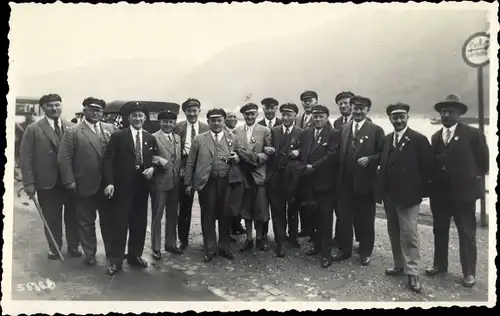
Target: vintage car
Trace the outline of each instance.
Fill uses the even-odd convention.
[[[178,114],[180,109],[180,105],[175,103],[170,102],[148,101],[137,101],[115,101],[109,102],[104,110],[103,120],[116,126],[121,129],[129,126],[127,114],[126,116],[128,107],[134,103],[138,102],[144,105],[149,113],[147,120],[144,125],[144,129],[150,133],[153,133],[159,130],[160,126],[157,118],[159,113],[166,110],[169,110]]]

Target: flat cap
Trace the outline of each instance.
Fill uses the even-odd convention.
[[[335,100],[336,104],[337,103],[341,100],[347,98],[351,98],[355,96],[354,93],[353,93],[349,91],[343,91],[336,95]]]
[[[95,98],[93,97],[87,97],[87,98],[83,100],[82,104],[85,108],[86,106],[91,107],[99,107],[103,110],[106,106],[106,102],[104,100]]]
[[[165,110],[167,111],[163,111],[158,114],[158,120],[162,120],[167,119],[176,120],[177,118],[177,113],[173,112],[169,110]]]
[[[372,103],[370,99],[362,96],[356,95],[352,97],[351,96],[350,103],[351,105],[355,105],[371,107]]]
[[[240,113],[253,112],[258,112],[258,106],[254,103],[247,103],[240,109]]]
[[[276,99],[271,97],[266,97],[268,98],[264,98],[261,102],[262,105],[267,106],[278,106],[279,104],[279,103]]]
[[[388,106],[387,105],[386,111],[387,115],[395,114],[400,113],[408,113],[410,109],[410,106],[406,104],[399,102],[396,103]]]
[[[280,106],[280,112],[296,112],[294,113],[298,114],[299,110],[297,105],[293,103],[285,103]]]
[[[136,101],[135,101],[131,103],[130,104],[127,109],[127,115],[129,115],[133,112],[142,112],[147,116],[148,116],[148,112],[146,107],[141,103]]]
[[[62,100],[62,98],[57,94],[49,94],[41,97],[39,101],[39,105],[42,105],[51,102],[57,101],[61,102]]]
[[[226,113],[223,109],[219,108],[213,108],[215,109],[210,109],[207,113],[207,119],[218,117],[223,117],[224,119],[227,117]]]
[[[184,102],[182,104],[182,110],[184,111],[188,108],[194,106],[201,108],[201,102],[198,100],[193,98],[189,98]]]
[[[324,113],[328,115],[329,117],[329,110],[326,106],[322,105],[314,105],[312,109],[312,114],[322,114]]]
[[[318,94],[314,91],[311,91],[310,90],[303,92],[300,96],[301,101],[302,101],[309,98],[313,98],[317,99],[318,98]]]

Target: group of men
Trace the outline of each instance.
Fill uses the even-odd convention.
[[[211,262],[217,255],[232,261],[234,257],[231,247],[235,234],[244,233],[247,238],[238,251],[269,250],[269,220],[272,219],[276,256],[285,257],[287,245],[300,249],[298,237],[307,236],[313,245],[306,255],[319,255],[322,268],[352,257],[354,236],[359,243],[360,265],[368,265],[374,248],[376,201],[384,203],[395,265],[385,271],[387,275],[407,274],[410,290],[421,292],[419,276],[420,247],[417,220],[422,199],[429,196],[434,220],[435,253],[434,266],[426,271],[429,276],[447,272],[448,265],[448,241],[451,216],[458,227],[464,287],[475,284],[476,240],[475,201],[485,193],[480,191],[482,179],[488,171],[488,148],[484,134],[477,129],[461,123],[459,118],[468,108],[455,93],[435,105],[435,110],[441,114],[443,127],[432,136],[431,142],[423,135],[408,127],[410,106],[400,102],[387,106],[387,114],[395,130],[388,135],[367,117],[372,105],[371,99],[343,91],[334,98],[342,115],[331,125],[329,107],[319,104],[317,92],[307,91],[301,95],[303,114],[295,103],[280,104],[272,97],[261,100],[265,118],[257,122],[259,105],[247,102],[240,110],[245,122],[237,127],[237,114],[218,108],[208,110],[205,124],[199,120],[201,101],[189,98],[181,105],[187,120],[178,123],[175,109],[159,113],[160,129],[152,135],[142,128],[149,115],[144,105],[135,102],[128,109],[129,128],[118,129],[101,121],[106,102],[89,96],[83,103],[85,120],[75,125],[61,119],[62,101],[58,94],[42,96],[39,103],[46,117],[28,126],[21,142],[20,158],[25,190],[30,197],[37,196],[48,224],[46,232],[49,243],[49,259],[57,259],[57,253],[62,247],[62,221],[63,207],[68,251],[72,257],[82,257],[79,245],[83,248],[86,265],[95,265],[97,248],[95,222],[98,210],[106,255],[109,260],[108,275],[114,275],[120,271],[125,257],[130,265],[145,268],[148,264],[143,258],[149,196],[152,204],[151,241],[153,259],[161,259],[161,220],[166,214],[164,251],[180,255],[188,247],[194,193],[197,192],[201,210],[204,262]],[[49,240],[48,229],[53,233],[56,245]],[[282,118],[275,117],[278,110]]]

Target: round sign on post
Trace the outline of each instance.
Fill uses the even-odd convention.
[[[462,49],[462,55],[465,62],[470,66],[475,68],[479,68],[484,66],[489,63],[489,58],[490,38],[486,32],[479,32],[470,36],[465,42]]]

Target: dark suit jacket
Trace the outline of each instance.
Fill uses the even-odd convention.
[[[110,124],[100,122],[101,131],[104,142],[102,145],[99,136],[94,133],[86,123],[83,121],[67,129],[61,141],[58,154],[58,161],[63,184],[67,185],[72,183],[76,183],[76,192],[78,196],[89,197],[97,193],[102,184],[103,172],[103,163],[105,151],[105,147],[116,128]]]
[[[275,123],[273,127],[276,127],[282,124],[282,120],[281,119],[276,117],[276,119]],[[261,120],[257,123],[260,124],[260,125],[268,127],[266,124],[265,118]]]
[[[291,131],[290,140],[288,146],[284,147],[284,139],[283,126],[279,125],[271,129],[271,143],[273,148],[275,148],[275,154],[269,158],[267,165],[266,172],[266,181],[268,182],[276,172],[280,164],[286,165],[289,160],[290,160],[289,155],[291,151],[300,148],[299,139],[303,129],[300,128],[294,125]]]
[[[395,204],[401,207],[406,208],[420,204],[423,198],[428,196],[430,177],[430,173],[432,162],[432,149],[428,139],[423,135],[409,128],[403,135],[396,148],[393,148],[394,131],[386,136],[381,160],[380,169],[377,186],[378,192],[377,196],[379,201],[390,195]]]
[[[21,143],[20,152],[20,165],[23,178],[23,185],[26,186],[34,185],[37,190],[45,190],[52,189],[60,178],[57,157],[60,141],[57,137],[46,118],[45,117],[27,126]],[[74,125],[70,121],[62,120],[61,129],[63,136],[68,127]]]
[[[333,125],[335,129],[340,130],[344,124],[345,123],[342,123],[343,116],[339,116],[334,122]],[[366,120],[370,122],[372,122],[372,120],[371,119],[367,117]],[[352,115],[351,117],[348,122],[352,121]]]
[[[104,161],[105,179],[106,185],[114,185],[115,189],[114,197],[132,194],[136,185],[136,181],[137,172],[135,168],[135,146],[130,127],[128,127],[112,134],[109,142],[107,148]],[[158,151],[156,138],[143,129],[142,136],[143,169],[152,167],[153,156],[156,156]]]
[[[306,176],[301,179],[301,188],[304,185],[317,191],[325,191],[332,190],[336,187],[338,172],[338,161],[340,142],[340,132],[336,131],[331,125],[326,125],[319,136],[317,141],[314,140],[314,128],[307,129],[302,132],[299,139],[300,146],[299,153],[299,159],[304,165],[311,164],[314,170],[312,174]]]
[[[443,189],[449,189],[452,197],[466,201],[473,201],[485,194],[482,190],[482,177],[488,173],[489,169],[489,151],[485,136],[479,129],[460,123],[458,123],[454,135],[448,145],[448,155],[439,155],[437,150],[438,146],[444,146],[442,139],[442,129],[436,132],[431,138],[434,160],[432,172],[432,190],[431,198],[441,195]]]
[[[384,145],[385,133],[381,127],[367,120],[358,132],[356,143],[356,148],[354,154],[356,160],[362,157],[369,157],[369,162],[367,166],[363,167],[356,165],[353,176],[355,194],[371,194],[375,193],[375,187],[377,175],[377,170],[380,163],[382,150]],[[350,138],[352,134],[352,126],[353,122],[343,125],[341,131],[340,166],[339,186],[341,186],[343,178],[345,177],[346,161],[348,146],[351,146]]]

